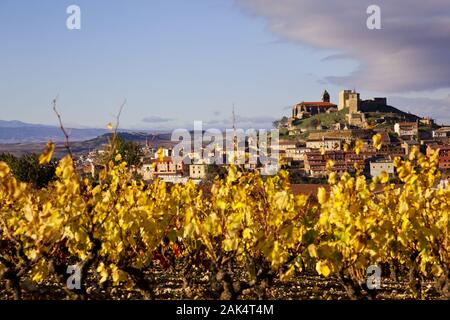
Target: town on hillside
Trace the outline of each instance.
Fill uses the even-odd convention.
[[[292,185],[304,185],[305,190],[313,190],[306,185],[325,183],[328,173],[327,164],[330,159],[334,162],[333,170],[338,174],[346,172],[352,174],[361,169],[369,179],[378,176],[385,172],[395,180],[396,174],[394,164],[395,157],[405,158],[414,146],[418,146],[423,153],[429,155],[439,151],[439,169],[444,173],[442,183],[446,183],[447,173],[450,169],[450,127],[438,126],[433,119],[426,117],[422,118],[402,111],[389,105],[386,97],[380,97],[364,100],[356,90],[344,90],[340,92],[336,103],[332,102],[329,94],[325,89],[320,101],[295,103],[292,107],[292,113],[273,123],[279,131],[279,144],[271,148],[278,148],[279,159],[283,169],[289,170]],[[140,160],[134,169],[144,181],[149,182],[158,178],[170,183],[185,183],[189,180],[200,183],[210,180],[217,174],[224,171],[225,164],[219,165],[206,160],[197,152],[186,153],[192,163],[176,162],[173,152],[176,142],[157,143],[146,141],[140,143],[141,153]],[[105,150],[100,149],[81,155],[77,161],[77,167],[85,175],[95,175],[101,167],[99,159]],[[373,147],[372,138],[376,133],[381,135],[382,148],[378,150]],[[242,164],[245,170],[265,170],[263,165]],[[219,152],[222,157],[228,156],[224,150],[207,150],[204,145],[200,152]],[[361,152],[356,153],[353,149],[357,141],[362,144]],[[249,146],[246,140],[245,148],[240,151],[244,154],[249,152]]]

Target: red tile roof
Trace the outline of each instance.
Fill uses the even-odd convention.
[[[302,102],[297,105],[302,105],[312,106],[329,107],[335,107],[338,105],[328,102]]]
[[[328,193],[330,189],[330,186],[326,184],[292,184],[291,187],[292,192],[297,195],[299,194],[312,195],[317,195],[317,194],[319,187],[324,187]]]
[[[400,127],[416,127],[418,126],[417,122],[400,122],[398,123]]]

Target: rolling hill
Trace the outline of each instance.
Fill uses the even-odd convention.
[[[36,124],[25,123],[17,120],[9,121],[0,120],[0,143],[28,143],[45,142],[49,140],[57,142],[64,140],[64,136],[59,127],[55,126]],[[67,130],[72,141],[80,141],[92,139],[109,131],[105,129],[85,128],[68,128]]]
[[[141,132],[119,132],[119,136],[124,139],[136,142],[143,144],[148,142],[150,145],[159,146],[164,146],[173,145],[177,142],[170,141],[171,135],[166,133],[157,134],[153,134]],[[40,154],[44,149],[47,142],[24,142],[20,143],[0,143],[0,153],[9,153],[19,157],[26,154],[35,153]],[[91,139],[82,141],[74,141],[70,140],[70,147],[72,152],[75,156],[89,152],[95,149],[100,149],[103,145],[108,143],[111,136],[110,132]],[[67,151],[63,142],[55,142],[56,145],[54,154],[55,158],[60,158],[67,154]]]

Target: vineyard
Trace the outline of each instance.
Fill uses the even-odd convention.
[[[80,177],[75,170],[72,158],[68,155],[60,161],[56,170],[57,179],[41,189],[16,180],[7,164],[0,161],[0,299],[128,299],[226,299],[333,298],[332,291],[341,293],[335,297],[358,299],[397,298],[383,295],[387,290],[371,290],[367,285],[367,269],[375,265],[381,268],[382,286],[404,289],[405,297],[420,299],[450,299],[450,279],[449,266],[450,244],[449,232],[450,188],[435,188],[440,178],[436,157],[429,158],[414,149],[406,160],[395,159],[395,167],[402,184],[391,184],[387,174],[369,181],[361,174],[336,176],[329,162],[329,193],[321,187],[316,196],[294,195],[291,190],[287,173],[282,171],[274,177],[262,177],[256,172],[245,172],[231,165],[225,179],[216,178],[208,189],[189,182],[184,185],[169,185],[157,180],[149,185],[136,181],[120,154],[115,153],[96,181]],[[39,160],[44,164],[50,161],[53,149],[50,143]],[[374,146],[379,147],[379,137],[374,136]],[[74,280],[74,271],[79,278]]]

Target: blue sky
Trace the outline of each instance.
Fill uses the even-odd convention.
[[[192,126],[194,119],[219,126],[229,124],[233,102],[242,125],[267,126],[273,119],[290,114],[288,106],[303,100],[318,100],[323,90],[327,89],[335,102],[339,91],[346,86],[329,80],[333,77],[345,77],[357,69],[361,62],[355,56],[348,59],[324,59],[342,51],[338,46],[321,48],[303,39],[294,39],[272,29],[271,23],[275,23],[272,17],[255,7],[255,1],[209,0],[192,0],[74,1],[42,1],[0,0],[0,119],[9,120],[16,119],[34,123],[57,124],[49,103],[59,93],[59,108],[66,123],[71,126],[104,127],[112,120],[124,98],[128,100],[121,119],[122,128],[156,129]],[[412,107],[420,99],[426,98],[445,103],[448,92],[442,87],[425,89],[418,93],[402,89],[389,93]],[[66,25],[66,7],[76,3],[81,9],[81,30],[67,30]],[[357,87],[365,96],[379,95],[385,92],[362,86]]]

